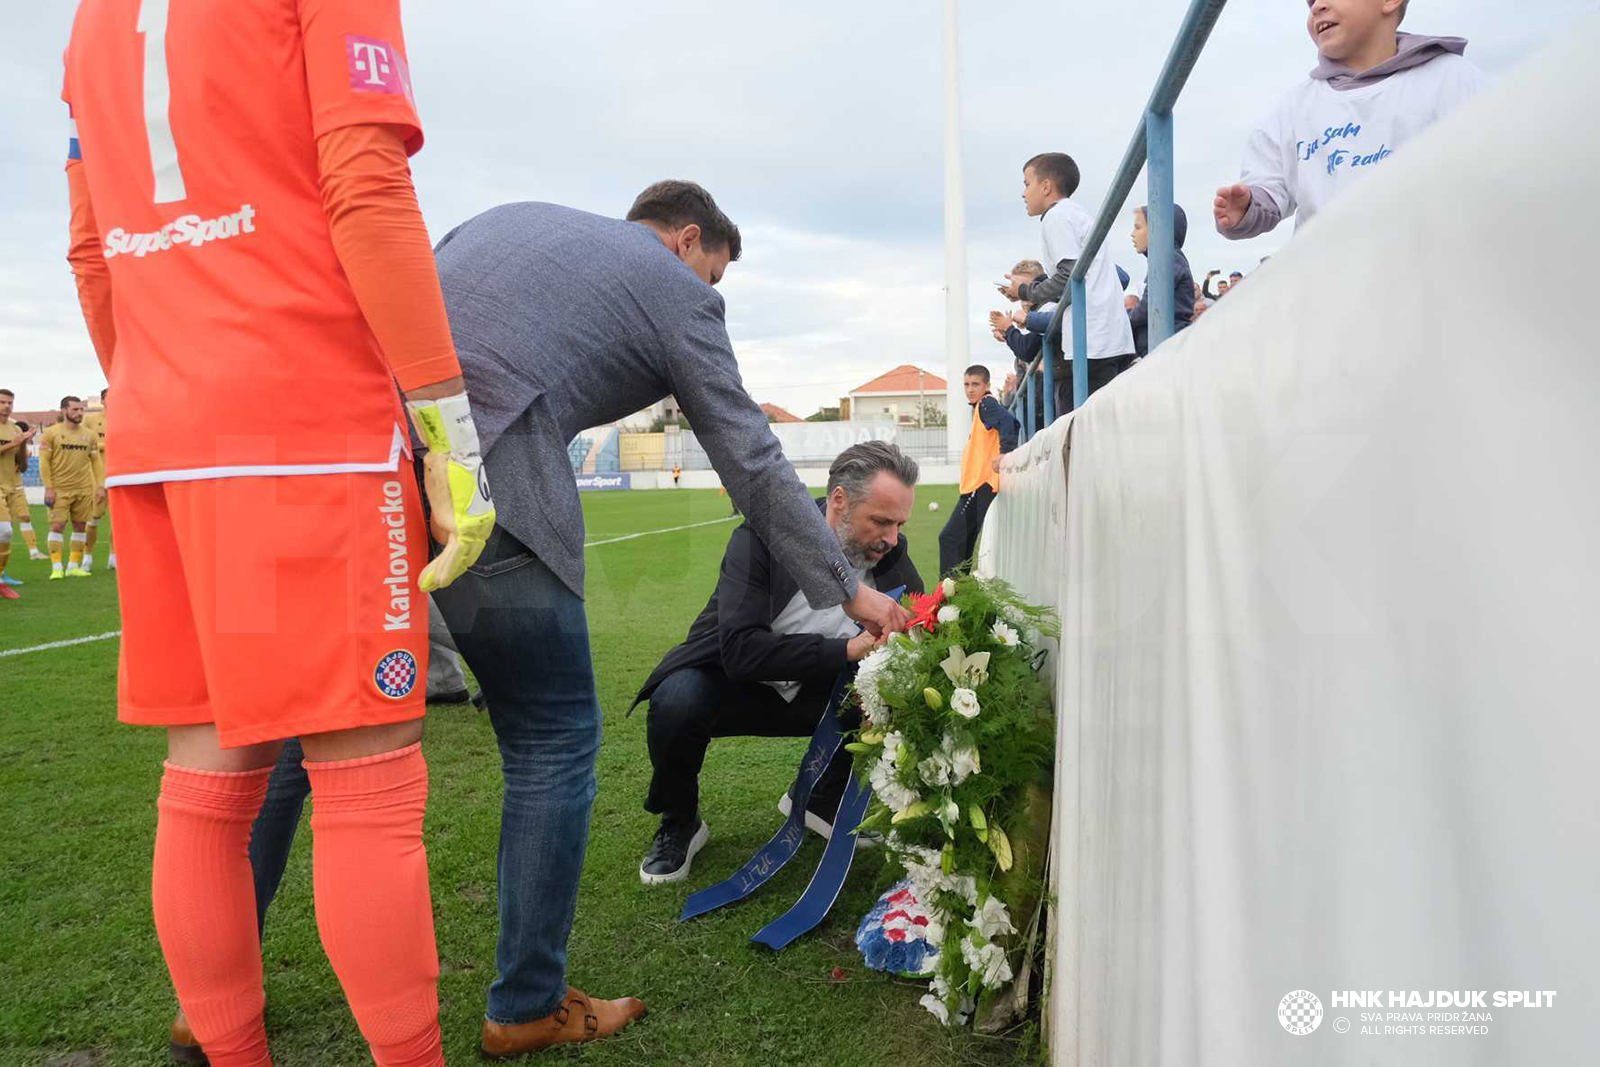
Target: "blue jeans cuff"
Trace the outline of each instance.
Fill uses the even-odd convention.
[[[565,990],[563,990],[547,1008],[542,1011],[530,1013],[526,1017],[518,1018],[498,1015],[492,1011],[486,1012],[485,1017],[488,1021],[501,1025],[520,1025],[537,1021],[545,1018],[554,1013],[560,1006],[565,998]]]

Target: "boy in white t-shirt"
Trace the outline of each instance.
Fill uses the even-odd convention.
[[[1028,215],[1041,219],[1046,274],[1032,279],[1013,272],[999,291],[1012,300],[1021,300],[1037,307],[1056,302],[1069,306],[1071,299],[1070,277],[1092,231],[1095,217],[1069,198],[1079,186],[1079,170],[1073,158],[1063,153],[1044,153],[1031,158],[1023,167],[1023,198]],[[1087,354],[1089,361],[1089,389],[1090,395],[1133,363],[1135,348],[1133,334],[1123,300],[1123,287],[1110,256],[1098,255],[1085,276]],[[1071,409],[1072,389],[1070,375],[1055,383],[1055,413],[1058,417]],[[1070,360],[1073,350],[1070,311],[1063,314],[1063,355]]]
[[[1218,232],[1230,239],[1246,239],[1272,230],[1285,217],[1296,213],[1298,228],[1351,183],[1377,171],[1401,147],[1485,86],[1488,77],[1464,56],[1465,39],[1398,33],[1410,0],[1309,0],[1307,27],[1321,57],[1315,70],[1281,100],[1272,115],[1253,130],[1246,147],[1240,183],[1219,189],[1213,206]]]

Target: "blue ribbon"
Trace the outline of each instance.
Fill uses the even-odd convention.
[[[799,851],[805,836],[804,818],[812,790],[844,741],[837,712],[851,677],[846,671],[839,676],[826,708],[819,720],[800,768],[788,818],[778,832],[733,876],[688,898],[680,918],[682,922],[743,899],[764,884]]]
[[[690,896],[680,916],[680,923],[743,899],[764,884],[798,852],[805,839],[805,813],[813,788],[844,742],[838,713],[854,671],[842,671],[814,732],[797,777],[788,818],[778,832],[731,878]],[[851,774],[832,823],[833,831],[816,872],[799,900],[787,912],[760,930],[751,940],[779,950],[816,926],[835,902],[851,866],[856,843],[855,829],[863,820],[871,793]],[[903,585],[885,594],[896,601],[906,592]]]
[[[828,913],[842,889],[853,859],[856,843],[855,828],[862,822],[871,794],[852,774],[833,822],[833,831],[816,872],[800,899],[785,913],[758,932],[751,940],[779,951],[816,926]]]

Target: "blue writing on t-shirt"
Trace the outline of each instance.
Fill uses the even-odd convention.
[[[1392,155],[1392,151],[1383,145],[1375,152],[1368,154],[1362,154],[1349,152],[1344,149],[1338,149],[1329,154],[1327,165],[1327,173],[1332,176],[1340,166],[1347,163],[1351,167],[1369,166],[1381,161]]]
[[[1362,128],[1359,124],[1348,123],[1343,126],[1332,126],[1325,128],[1321,135],[1308,141],[1302,140],[1297,142],[1297,151],[1301,162],[1310,160],[1324,147],[1336,140],[1353,138],[1359,134]]]
[[[1317,136],[1297,142],[1297,152],[1300,162],[1304,163],[1316,157],[1324,147],[1325,148],[1337,141],[1349,142],[1360,135],[1363,126],[1353,123],[1347,123],[1341,126],[1328,126]],[[1335,174],[1340,167],[1351,167],[1368,166],[1378,163],[1392,155],[1392,151],[1384,144],[1372,153],[1363,153],[1342,147],[1334,149],[1327,154],[1326,168],[1329,175]]]

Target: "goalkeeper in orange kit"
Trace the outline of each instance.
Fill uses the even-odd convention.
[[[73,268],[88,331],[118,400],[108,419],[105,483],[117,512],[122,629],[119,718],[167,728],[168,752],[158,804],[152,895],[157,933],[186,1021],[213,1067],[267,1067],[262,970],[247,840],[283,738],[300,737],[313,795],[315,898],[321,939],[378,1067],[438,1067],[441,1057],[431,896],[421,833],[428,777],[420,746],[428,633],[425,591],[448,584],[476,559],[495,519],[407,157],[422,146],[396,0],[240,0],[226,5],[154,0],[82,0],[67,51],[63,96],[74,120],[68,155]],[[441,552],[431,563],[395,380],[427,452],[426,487]]]

